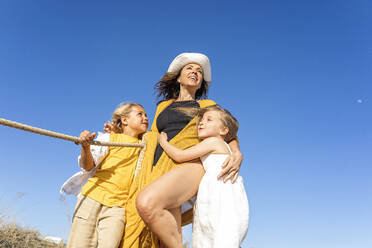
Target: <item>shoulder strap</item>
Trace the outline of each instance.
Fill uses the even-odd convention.
[[[230,153],[231,155],[232,153],[232,151],[229,145],[225,142],[224,142],[226,145]]]

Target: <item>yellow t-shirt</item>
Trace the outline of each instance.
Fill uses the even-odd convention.
[[[93,177],[89,178],[87,182],[82,189],[82,194],[106,206],[112,207],[114,206],[125,207],[127,200],[135,169],[140,149],[139,147],[109,147],[108,155],[106,157],[102,162],[99,169],[98,168]],[[134,137],[122,134],[111,133],[110,136],[110,142],[129,143],[137,143],[141,141]]]

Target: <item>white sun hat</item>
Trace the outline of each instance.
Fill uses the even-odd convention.
[[[178,73],[184,66],[191,63],[195,63],[200,65],[203,69],[203,77],[206,82],[210,83],[211,81],[211,67],[210,62],[207,56],[203,54],[199,53],[181,53],[172,61],[168,69],[168,72],[174,72]]]

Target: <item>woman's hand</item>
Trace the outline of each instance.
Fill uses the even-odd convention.
[[[168,138],[166,133],[165,132],[161,132],[158,138],[158,141],[161,146],[163,146],[164,143],[168,141]]]
[[[241,163],[243,159],[242,153],[238,150],[233,152],[231,156],[228,157],[225,161],[222,166],[222,170],[218,176],[218,180],[219,179],[223,178],[223,181],[226,182],[229,180],[233,183],[237,180],[239,173]]]
[[[88,148],[90,146],[90,142],[93,141],[96,135],[96,133],[91,133],[87,130],[83,130],[85,131],[81,132],[79,137],[80,141],[78,144],[81,144],[83,148]]]

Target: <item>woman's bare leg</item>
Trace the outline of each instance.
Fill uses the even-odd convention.
[[[144,221],[150,228],[168,248],[182,248],[182,235],[180,229],[180,218],[173,215],[174,211],[170,209],[178,208],[189,199],[196,194],[200,181],[204,174],[204,171],[201,163],[187,163],[173,169],[146,187],[139,195],[136,202],[137,210]]]
[[[174,217],[176,221],[177,225],[177,229],[179,233],[181,236],[181,240],[183,240],[182,237],[182,225],[181,227],[182,222],[182,218],[181,207],[179,207],[177,208],[169,209],[169,211]],[[160,241],[160,245],[159,248],[167,248],[167,247],[164,243]]]

